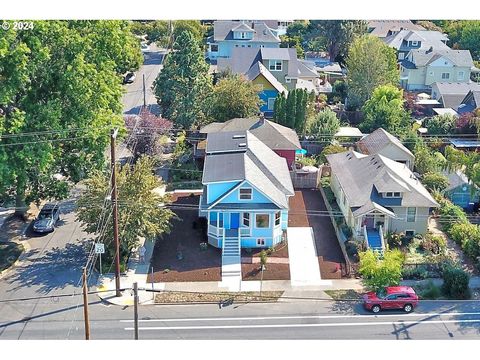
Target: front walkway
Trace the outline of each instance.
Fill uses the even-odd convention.
[[[289,246],[290,274],[292,286],[313,285],[317,285],[321,283],[321,279],[319,265],[316,253],[314,235],[311,227],[287,227],[287,235]]]

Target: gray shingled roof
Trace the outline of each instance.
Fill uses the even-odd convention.
[[[294,195],[294,191],[286,160],[276,154],[271,150],[249,131],[232,131],[234,132],[212,133],[207,136],[207,142],[217,144],[229,144],[228,139],[233,140],[230,147],[227,152],[219,153],[210,153],[207,145],[207,154],[205,160],[202,182],[204,185],[212,182],[229,181],[238,181],[239,183],[245,180],[269,198],[281,208],[288,208],[288,197]],[[242,136],[246,136],[246,147],[240,148],[233,139],[236,136]]]
[[[287,89],[283,86],[261,62],[257,61],[249,70],[245,75],[248,80],[252,81],[257,78],[260,74],[264,76],[267,81],[280,93],[288,93]]]
[[[433,207],[438,207],[438,204],[420,182],[414,176],[407,166],[387,158],[379,154],[371,155],[365,155],[352,151],[340,153],[326,156],[331,168],[332,175],[335,175],[344,191],[349,203],[352,208],[360,208],[371,201],[382,206],[390,206]],[[404,193],[401,199],[393,199],[399,203],[394,204],[391,199],[385,199],[377,194],[381,191],[399,191]]]
[[[409,20],[368,20],[368,27],[373,29],[370,34],[380,37],[386,37],[389,31],[396,31],[394,32],[400,31],[404,29],[413,30],[426,30],[422,26],[414,24]]]
[[[439,97],[442,101],[443,106],[446,108],[450,108],[457,109],[464,99],[469,92],[470,91],[480,91],[480,85],[474,82],[464,83],[454,82],[456,83],[448,82],[437,82],[432,84],[432,87],[436,87],[438,89]]]
[[[263,22],[258,22],[246,21],[245,24],[246,25],[245,29],[249,28],[249,29],[254,31],[253,39],[242,39],[242,41],[249,42],[261,42],[280,43],[280,39],[276,36],[275,32],[271,29]],[[222,20],[214,21],[214,40],[217,41],[229,40],[233,40],[233,30],[240,27],[240,30],[243,29],[241,21]]]
[[[433,51],[417,50],[411,50],[408,56],[410,59],[410,53],[412,56],[412,61],[416,66],[417,68],[428,65],[438,59],[444,57],[452,62],[457,66],[462,67],[472,67],[474,66],[472,58],[469,50],[438,50],[434,49]]]
[[[448,37],[444,34],[438,31],[418,30],[403,30],[395,34],[389,36],[384,39],[384,42],[388,45],[398,50],[405,49],[403,41],[420,41],[421,45],[418,49],[427,49],[431,47],[431,46],[435,49],[443,50],[447,50],[450,48],[442,41],[447,41]]]
[[[413,157],[414,156],[396,137],[392,135],[382,128],[380,128],[367,135],[356,143],[360,151],[365,154],[375,154],[379,153],[386,147],[391,144],[395,145],[398,148],[402,151]]]
[[[268,146],[271,150],[299,150],[301,147],[298,137],[295,131],[289,128],[265,119],[263,122],[257,118],[235,118],[222,123],[211,123],[200,129],[200,133],[204,133],[223,132],[248,130]]]

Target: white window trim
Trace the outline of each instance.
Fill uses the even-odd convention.
[[[400,198],[402,197],[401,192],[394,192],[388,191],[390,192],[385,192],[383,197],[386,198]],[[395,196],[395,193],[401,194],[399,196]],[[390,193],[391,195],[389,196],[388,194]]]
[[[249,187],[245,187],[247,188],[240,188],[238,192],[238,200],[241,201],[246,201],[244,200],[248,201],[253,199],[253,188]],[[249,189],[251,193],[250,194],[250,198],[248,199],[242,199],[241,196],[241,190],[246,190]]]
[[[242,215],[242,226],[246,228],[251,228],[251,220],[252,218],[251,213],[247,212],[243,212]],[[249,215],[248,221],[249,223],[249,225],[247,225],[245,224],[245,220],[244,215],[247,214]]]
[[[281,60],[275,60],[271,59],[270,61],[269,59],[269,63],[268,70],[271,71],[282,71],[283,69],[283,64]],[[280,69],[277,69],[277,63],[280,63]],[[274,64],[274,68],[272,70],[272,63]]]
[[[444,80],[449,80],[450,78],[450,74],[449,72],[445,72],[441,74],[441,79]],[[446,77],[444,77],[444,75],[449,75]]]
[[[268,98],[267,101],[267,109],[270,110],[274,110],[274,108],[275,98]],[[271,104],[272,106],[269,105]]]
[[[418,46],[418,41],[411,41],[411,46]]]
[[[270,213],[257,213],[256,212],[254,222],[255,220],[254,227],[256,229],[268,229],[272,227],[270,225],[271,219]],[[260,215],[267,215],[268,217],[268,223],[267,227],[257,227],[257,216],[259,216]]]
[[[465,76],[465,72],[463,71],[459,71],[457,75],[457,80],[464,80]],[[461,77],[460,75],[461,73]]]
[[[417,218],[417,207],[407,207],[406,210],[406,217],[405,221],[408,223],[412,223],[416,222]],[[415,214],[414,219],[413,221],[409,221],[408,218],[409,214],[408,216],[408,209],[410,208],[414,208],[415,210]]]
[[[277,228],[281,226],[282,220],[282,215],[281,211],[277,211],[279,212],[275,212],[274,217],[274,227]],[[279,219],[278,217],[279,222],[277,226],[276,221],[276,215],[279,214]]]

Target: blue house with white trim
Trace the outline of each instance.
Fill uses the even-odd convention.
[[[208,219],[208,240],[209,244],[222,249],[222,257],[229,256],[240,257],[240,248],[266,248],[276,245],[285,238],[288,221],[289,197],[295,195],[286,160],[275,153],[249,131],[234,131],[232,132],[209,133],[207,139],[207,147],[202,181],[203,189],[199,207],[199,214]]]

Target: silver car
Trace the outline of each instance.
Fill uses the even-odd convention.
[[[60,210],[58,204],[45,204],[38,215],[33,224],[33,229],[35,232],[42,233],[50,232],[54,231],[55,226],[60,218]]]

